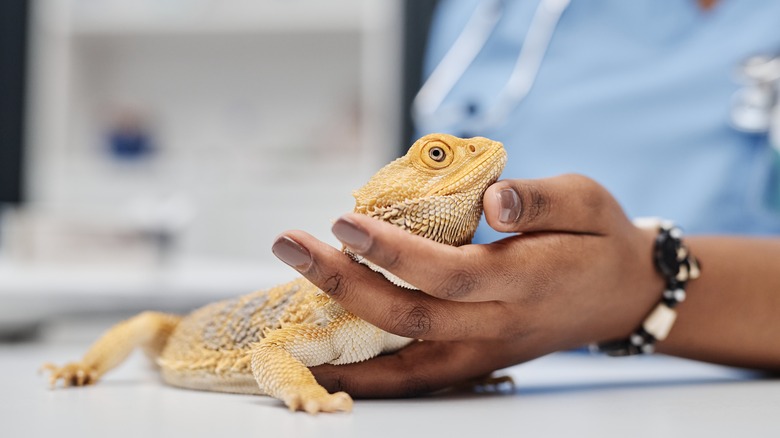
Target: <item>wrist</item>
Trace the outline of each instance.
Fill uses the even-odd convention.
[[[699,277],[699,263],[690,253],[682,241],[682,231],[668,221],[652,220],[635,221],[636,225],[653,233],[652,256],[651,258],[655,273],[655,281],[650,281],[655,287],[655,302],[650,311],[641,319],[641,323],[626,337],[622,337],[597,344],[595,348],[612,356],[621,356],[655,352],[655,343],[665,340],[677,317],[676,306],[686,299],[686,287],[689,281]],[[646,309],[644,293],[639,299]],[[657,286],[660,279],[661,287]]]

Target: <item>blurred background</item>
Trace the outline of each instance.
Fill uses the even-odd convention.
[[[331,243],[330,221],[353,207],[351,191],[361,186],[372,173],[408,148],[409,128],[404,118],[404,27],[405,3],[371,0],[3,0],[0,12],[2,81],[0,155],[0,337],[24,337],[49,320],[93,313],[153,309],[184,310],[208,301],[244,293],[289,280],[296,275],[270,254],[273,237],[285,229],[302,228]]]

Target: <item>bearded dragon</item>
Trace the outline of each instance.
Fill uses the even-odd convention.
[[[351,411],[353,401],[344,391],[331,394],[317,383],[308,366],[353,363],[398,350],[413,340],[386,332],[353,315],[303,277],[283,285],[207,305],[185,316],[147,311],[114,326],[93,344],[80,361],[58,366],[48,363],[42,368],[49,371],[52,388],[62,379],[64,386],[81,386],[95,383],[107,372],[118,365],[138,346],[158,363],[164,382],[175,386],[199,390],[270,395],[281,400],[292,410],[304,410],[309,413]],[[482,213],[482,198],[486,188],[498,178],[506,161],[506,154],[501,143],[480,137],[464,139],[442,134],[431,134],[417,140],[407,153],[378,171],[363,187],[353,193],[356,203],[354,211],[392,223],[410,232],[444,244],[461,245],[471,241]],[[380,272],[397,285],[414,288],[401,279],[356,256],[351,257]]]

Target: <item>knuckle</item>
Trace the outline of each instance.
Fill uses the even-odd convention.
[[[577,174],[569,174],[565,176],[571,181],[573,186],[577,189],[579,199],[588,210],[595,211],[599,211],[603,209],[608,198],[606,190],[596,181],[583,175]]]
[[[428,376],[419,367],[415,367],[416,362],[406,355],[404,349],[394,356],[396,357],[395,367],[398,371],[398,379],[393,390],[394,396],[401,397],[414,397],[432,392],[435,388],[432,384],[430,376]]]
[[[443,279],[440,285],[435,290],[436,295],[443,298],[456,299],[467,296],[479,287],[480,281],[478,275],[463,269],[460,269]]]
[[[349,284],[341,273],[337,272],[325,276],[320,286],[323,292],[336,299],[342,299],[350,295],[350,289]]]
[[[530,184],[521,188],[520,192],[522,199],[523,208],[521,208],[517,221],[520,222],[534,222],[544,218],[549,214],[550,208],[550,200],[548,194],[540,187],[536,185]]]
[[[529,316],[524,320],[506,321],[501,329],[501,337],[515,341],[521,341],[530,337],[535,331],[535,329],[532,322],[533,316]]]
[[[348,384],[345,376],[341,374],[337,374],[334,379],[330,383],[330,388],[327,388],[332,392],[343,392],[341,391],[349,392],[353,392],[351,385]]]
[[[481,333],[484,339],[495,341],[517,340],[525,338],[533,332],[535,323],[536,313],[539,313],[537,309],[530,305],[530,310],[520,309],[516,306],[508,304],[504,302],[492,302],[487,313],[486,323],[480,327],[479,333]],[[521,307],[527,307],[524,302]]]
[[[384,251],[379,257],[384,268],[385,268],[391,271],[399,268],[402,263],[402,259],[400,251],[396,250],[390,250],[388,251]]]
[[[350,379],[348,375],[339,371],[337,367],[330,365],[322,365],[311,369],[312,373],[315,377],[317,383],[324,387],[331,393],[340,392],[344,391],[350,393],[357,392],[356,387]]]
[[[395,306],[391,312],[391,320],[395,322],[389,324],[392,328],[391,332],[395,333],[402,336],[413,338],[418,338],[426,335],[431,331],[432,321],[431,312],[429,308],[421,304],[416,304],[409,306]]]

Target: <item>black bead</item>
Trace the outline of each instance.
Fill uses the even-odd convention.
[[[681,241],[670,236],[668,230],[662,230],[657,237],[654,250],[654,259],[657,268],[665,278],[673,278],[679,273],[680,263],[677,258],[677,254],[681,244]]]

